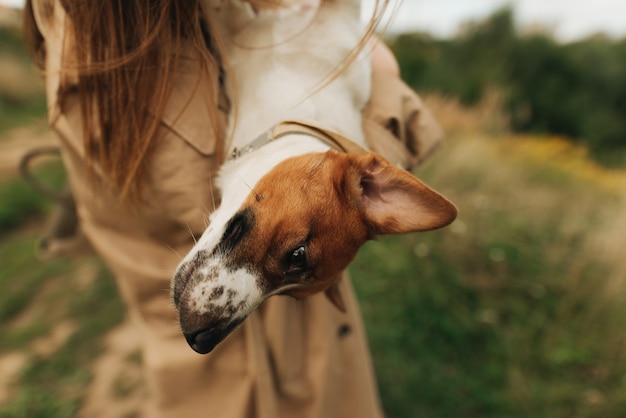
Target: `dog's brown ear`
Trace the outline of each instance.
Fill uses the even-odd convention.
[[[457,217],[457,207],[440,194],[427,186],[408,172],[391,164],[377,154],[369,153],[353,157],[359,171],[359,177],[360,197],[365,217],[372,232],[377,235],[405,233],[430,230],[443,227],[451,223]]]
[[[337,309],[344,313],[347,311],[341,292],[339,288],[339,283],[335,283],[329,288],[325,292],[326,296]]]

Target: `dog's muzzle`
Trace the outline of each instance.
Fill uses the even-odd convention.
[[[199,354],[208,354],[233,331],[236,327],[240,325],[242,321],[236,321],[221,329],[219,326],[211,326],[189,333],[185,332],[183,333],[186,340],[190,347]]]
[[[201,354],[209,353],[234,330],[238,327],[254,308],[264,299],[261,291],[257,289],[255,285],[239,287],[232,287],[232,282],[236,280],[237,273],[232,271],[219,272],[219,262],[211,262],[205,252],[198,252],[195,256],[180,266],[175,275],[172,290],[172,297],[179,314],[179,322],[185,338],[192,349]],[[254,277],[248,274],[240,273],[239,280],[254,281]]]

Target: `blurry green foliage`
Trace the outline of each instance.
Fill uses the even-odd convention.
[[[545,33],[521,34],[516,30],[512,9],[504,8],[482,22],[470,23],[452,40],[437,40],[420,33],[402,35],[391,41],[391,45],[400,63],[404,78],[418,91],[437,92],[460,98],[467,105],[475,105],[489,88],[495,88],[504,93],[512,130],[519,132],[546,133],[564,135],[585,142],[594,156],[607,163],[617,163],[625,161],[620,156],[626,155],[626,38],[618,41],[598,36],[567,44],[561,44]]]
[[[41,215],[47,212],[53,203],[51,199],[41,194],[20,178],[16,178],[4,182],[0,182],[0,232],[3,233],[10,231],[20,226],[27,220],[36,215]],[[65,182],[65,172],[59,160],[54,162],[49,162],[35,169],[34,175],[53,190],[57,190],[61,189]]]
[[[0,27],[0,132],[18,126],[30,123],[41,118],[46,112],[46,102],[41,75],[37,71],[23,41],[21,32],[14,28]]]
[[[513,157],[515,148],[502,137],[476,141],[465,137],[461,140],[453,139],[419,171],[419,177],[451,199],[460,209],[458,220],[443,230],[403,236],[384,237],[363,247],[351,268],[366,325],[386,415],[393,418],[476,417],[518,418],[537,417],[566,418],[626,417],[626,359],[624,355],[626,320],[623,286],[623,251],[624,223],[615,225],[626,209],[621,199],[557,167]],[[493,154],[493,144],[502,144],[501,150]]]
[[[36,243],[34,238],[14,238],[0,243],[0,303],[0,325],[4,329],[0,345],[0,356],[9,353],[20,352],[28,355],[28,359],[11,389],[11,398],[0,404],[0,418],[37,417],[76,417],[91,376],[90,366],[103,349],[102,339],[110,329],[122,321],[125,311],[109,271],[99,261],[90,259],[75,260],[59,259],[41,262],[36,259],[33,249]],[[69,321],[77,327],[70,337],[50,356],[31,353],[33,341],[50,335],[54,328],[65,321]],[[81,286],[80,281],[84,279],[78,266],[87,264],[93,267],[93,278],[88,286]]]
[[[22,33],[18,29],[11,27],[4,27],[0,26],[0,38],[2,41],[0,44],[0,52],[8,53],[25,61],[30,60],[30,58],[24,45]]]

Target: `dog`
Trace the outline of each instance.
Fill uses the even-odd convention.
[[[297,0],[259,10],[240,0],[208,0],[224,40],[236,109],[230,118],[230,158],[221,168],[217,181],[221,196],[220,206],[211,214],[209,226],[177,268],[172,281],[171,293],[185,338],[193,350],[206,355],[267,298],[273,295],[287,295],[300,299],[322,291],[339,310],[346,310],[337,285],[344,271],[363,243],[380,235],[430,230],[445,226],[455,219],[457,211],[452,203],[404,170],[393,165],[377,154],[367,152],[361,125],[361,111],[369,99],[370,63],[364,52],[342,71],[328,79],[341,61],[356,47],[361,37],[358,0]]]

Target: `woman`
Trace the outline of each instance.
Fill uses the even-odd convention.
[[[230,102],[223,89],[228,79],[227,64],[221,61],[220,44],[202,2],[167,0],[133,0],[98,2],[75,0],[31,0],[26,7],[26,34],[35,56],[45,73],[50,125],[59,134],[59,142],[84,233],[115,274],[117,284],[142,341],[143,362],[152,393],[145,415],[151,417],[382,417],[364,333],[354,295],[346,279],[348,314],[339,313],[321,294],[301,301],[275,296],[253,313],[239,329],[207,356],[199,356],[188,347],[178,328],[176,313],[168,297],[170,277],[176,265],[206,227],[207,214],[217,205],[211,184],[223,158],[222,144]],[[389,51],[380,42],[374,49],[373,97],[365,113],[364,127],[372,149],[408,167],[422,159],[439,140],[439,130],[415,96],[399,81],[397,64]]]

